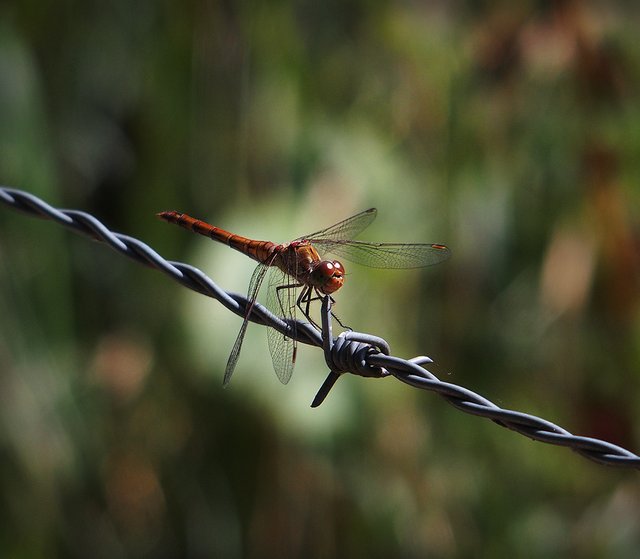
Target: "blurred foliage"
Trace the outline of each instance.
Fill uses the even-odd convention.
[[[337,295],[339,314],[354,329],[384,336],[396,355],[430,354],[438,376],[479,391],[503,406],[541,415],[571,430],[640,450],[640,316],[639,312],[640,158],[640,51],[637,40],[640,11],[632,1],[418,2],[379,0],[348,2],[83,1],[9,0],[0,5],[0,182],[38,194],[51,203],[90,211],[116,230],[141,237],[167,257],[195,262],[228,290],[246,290],[252,264],[243,256],[155,220],[157,210],[182,210],[244,235],[286,241],[374,205],[381,215],[363,239],[446,243],[455,253],[451,262],[423,272],[385,272],[347,267],[349,281]],[[327,372],[317,351],[304,347],[292,382],[284,388],[273,375],[262,330],[251,326],[231,389],[221,391],[223,365],[241,321],[215,303],[184,291],[160,275],[57,227],[0,209],[0,554],[4,557],[635,557],[640,543],[640,488],[636,473],[602,468],[562,449],[536,444],[485,421],[459,413],[438,398],[395,383],[344,377],[318,411],[307,407]]]

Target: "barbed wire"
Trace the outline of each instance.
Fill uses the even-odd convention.
[[[387,342],[381,338],[369,334],[347,331],[334,338],[332,332],[331,298],[324,297],[322,303],[322,334],[309,323],[295,320],[295,328],[291,321],[278,318],[257,302],[252,308],[249,318],[252,322],[273,328],[306,344],[322,347],[330,373],[312,402],[312,408],[320,405],[341,375],[347,373],[368,377],[382,378],[391,376],[414,387],[435,392],[456,408],[467,413],[490,419],[496,423],[538,441],[570,448],[584,457],[600,464],[640,469],[640,456],[614,444],[595,438],[574,435],[551,422],[529,414],[502,408],[477,393],[458,385],[441,381],[423,366],[433,362],[429,357],[422,356],[407,360],[392,356]],[[184,263],[166,260],[150,247],[138,239],[111,231],[95,217],[83,211],[57,209],[35,196],[23,191],[0,186],[0,201],[9,207],[33,216],[52,220],[75,231],[107,244],[120,253],[142,264],[160,270],[187,288],[217,300],[237,315],[244,317],[250,302],[244,296],[224,291],[199,269]]]

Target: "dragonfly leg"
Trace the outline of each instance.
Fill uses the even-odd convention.
[[[309,286],[302,291],[298,299],[297,305],[310,323],[320,331],[322,330],[310,316],[310,304],[314,301],[320,301],[325,296],[315,288]],[[343,324],[341,320],[331,310],[331,315],[343,329],[351,331],[353,329]],[[332,296],[328,295],[333,305],[335,301]],[[303,310],[302,306],[303,302],[306,306]],[[315,296],[311,296],[315,293]]]
[[[321,331],[321,327],[311,318],[310,313],[310,307],[311,301],[319,299],[319,297],[312,298],[313,288],[310,286],[306,286],[301,292],[296,302],[296,305],[311,324],[319,331]],[[303,304],[305,305],[303,309]]]
[[[350,327],[342,323],[338,316],[331,311],[332,316],[338,323],[342,328],[349,331],[353,331],[354,330]],[[335,304],[335,299],[334,301],[333,297],[329,296],[331,301],[332,305]]]

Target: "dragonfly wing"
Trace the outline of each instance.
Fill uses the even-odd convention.
[[[365,266],[377,268],[418,268],[433,265],[448,259],[452,253],[447,247],[437,244],[376,243],[342,240],[322,240],[314,240],[314,246],[320,250],[341,256],[350,261]]]
[[[241,328],[239,332],[228,360],[223,381],[223,386],[228,385],[237,363],[245,334],[249,321],[249,317],[262,283],[269,268],[266,264],[259,264],[253,272],[249,285],[247,299],[249,302]]]
[[[296,286],[287,287],[293,280],[274,265],[269,272],[267,299],[267,307],[274,315],[288,319],[295,319],[295,311],[297,292]],[[273,328],[267,328],[268,345],[276,375],[283,384],[287,384],[292,376],[294,365],[296,342]],[[295,322],[290,323],[295,329]]]
[[[346,240],[353,239],[372,223],[377,214],[376,208],[370,208],[335,224],[327,228],[305,236],[295,240],[310,240],[314,245],[317,240]]]

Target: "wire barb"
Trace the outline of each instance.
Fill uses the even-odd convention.
[[[313,401],[312,408],[322,403],[341,374],[348,372],[366,377],[380,378],[392,376],[413,387],[436,392],[454,407],[467,413],[490,419],[496,423],[538,441],[570,448],[582,456],[600,464],[640,469],[640,456],[612,443],[589,437],[577,436],[550,422],[532,415],[502,408],[478,394],[461,386],[441,381],[423,366],[432,362],[430,358],[422,356],[407,360],[392,356],[386,341],[376,336],[350,331],[344,332],[334,339],[332,334],[330,297],[324,297],[322,305],[322,335],[309,323],[297,321],[293,329],[291,323],[272,314],[263,306],[257,303],[252,307],[249,319],[253,322],[274,328],[287,336],[295,335],[297,340],[303,343],[322,347],[330,372]],[[184,263],[166,260],[142,241],[110,230],[92,215],[81,211],[56,209],[35,196],[23,191],[0,186],[0,201],[9,207],[33,216],[52,220],[75,231],[107,244],[120,253],[142,264],[160,270],[185,287],[217,300],[237,315],[244,317],[249,304],[244,296],[224,291],[199,269]]]

